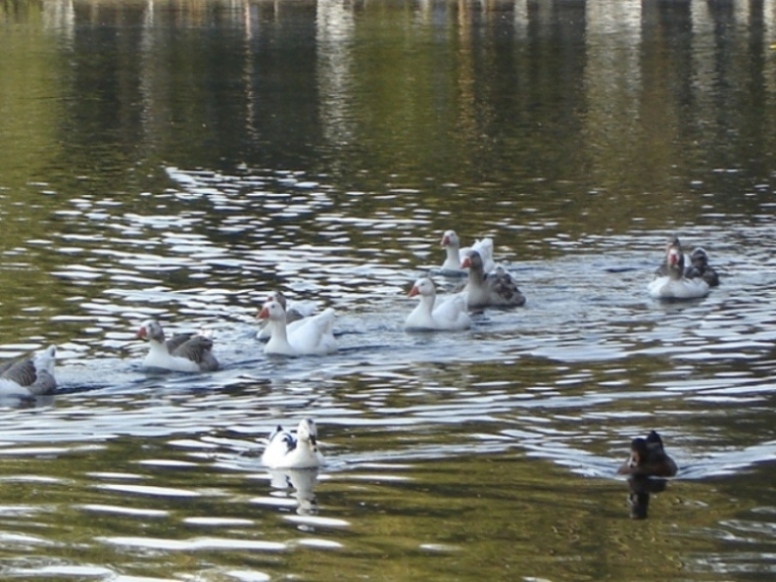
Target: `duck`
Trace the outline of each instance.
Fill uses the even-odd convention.
[[[298,326],[300,321],[305,318],[314,315],[317,309],[316,305],[313,301],[292,302],[288,302],[286,296],[280,291],[275,291],[270,296],[268,300],[274,300],[280,303],[286,311],[287,327],[289,332]],[[256,335],[257,339],[262,340],[268,340],[270,336],[270,331],[265,321]]]
[[[324,458],[318,448],[317,441],[317,427],[315,421],[309,418],[303,418],[299,423],[295,434],[285,430],[280,425],[270,434],[267,445],[261,457],[262,463],[271,469],[311,469],[320,467],[325,463]]]
[[[425,331],[457,331],[471,328],[471,320],[468,313],[465,299],[461,294],[451,296],[437,302],[435,285],[431,279],[423,277],[417,280],[408,294],[409,298],[420,295],[420,300],[416,307],[406,318],[404,326],[406,330]]]
[[[674,477],[677,472],[677,466],[673,459],[665,452],[662,437],[653,429],[646,438],[639,437],[631,440],[631,453],[629,459],[618,468],[618,474],[636,477]]]
[[[212,352],[213,342],[211,338],[202,333],[186,334],[176,334],[167,341],[163,329],[157,320],[148,320],[137,331],[136,337],[149,341],[149,351],[142,363],[144,367],[183,372],[203,372],[219,370],[219,364]]]
[[[684,259],[681,244],[677,236],[673,236],[668,242],[664,261],[656,271],[656,277],[648,286],[648,292],[650,296],[656,299],[678,300],[702,298],[709,294],[710,289],[708,283],[701,277],[688,278],[685,276]]]
[[[694,250],[690,256],[691,265],[685,268],[684,276],[689,279],[701,277],[710,287],[719,286],[719,277],[717,273],[709,264],[708,254],[704,249],[699,247]]]
[[[292,330],[287,328],[287,317],[286,312],[281,303],[273,299],[266,302],[256,317],[267,321],[270,337],[264,348],[264,353],[290,356],[325,355],[337,351],[337,343],[332,332],[335,319],[335,311],[331,308],[327,308],[319,314],[304,318]]]
[[[52,345],[43,350],[31,356],[9,361],[0,366],[0,394],[31,396],[39,396],[52,394],[57,386],[54,369],[57,351],[56,346]]]
[[[446,250],[446,257],[440,269],[443,272],[464,273],[460,266],[461,260],[461,256],[466,254],[470,250],[476,250],[480,255],[483,261],[485,271],[488,272],[496,268],[493,259],[493,242],[492,238],[484,238],[480,240],[476,240],[470,248],[461,248],[459,238],[455,231],[448,230],[443,233],[440,246]]]
[[[499,307],[516,307],[525,305],[526,299],[509,273],[500,266],[493,271],[486,273],[480,254],[474,250],[469,250],[459,266],[464,269],[468,269],[468,281],[463,291],[465,296],[468,308]]]

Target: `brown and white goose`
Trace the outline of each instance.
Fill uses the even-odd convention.
[[[481,256],[477,251],[469,250],[461,263],[461,268],[468,268],[468,281],[463,291],[469,308],[498,307],[516,307],[525,305],[526,299],[509,273],[500,267],[489,273],[485,272]]]
[[[324,458],[318,448],[317,437],[317,429],[315,421],[305,417],[299,423],[296,433],[285,431],[280,425],[270,436],[266,448],[262,455],[262,462],[272,469],[310,469],[319,467],[325,463]]]
[[[138,329],[137,338],[146,339],[149,343],[149,351],[143,362],[143,367],[164,369],[183,372],[213,371],[219,369],[219,364],[212,352],[213,343],[211,339],[200,333],[192,334],[178,334],[167,340],[162,326],[155,320],[148,320]]]
[[[701,298],[709,294],[709,284],[701,277],[689,278],[685,276],[684,259],[681,244],[677,236],[672,236],[667,245],[664,261],[656,271],[656,277],[648,286],[648,294],[655,299],[679,300]]]
[[[26,395],[45,395],[53,393],[57,386],[54,373],[56,354],[56,347],[52,345],[42,351],[37,353],[32,356],[10,361],[0,366],[0,393]]]

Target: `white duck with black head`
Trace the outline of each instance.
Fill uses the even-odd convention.
[[[183,334],[177,334],[166,340],[165,332],[157,320],[148,320],[138,329],[137,338],[148,340],[149,350],[143,362],[143,366],[147,368],[162,369],[181,372],[202,372],[219,370],[219,364],[212,352],[213,342],[211,338],[201,333]]]
[[[318,447],[317,436],[317,427],[315,421],[305,417],[299,423],[295,433],[287,431],[280,426],[270,435],[267,445],[262,455],[262,463],[272,469],[311,469],[321,467],[324,463],[324,458]]]

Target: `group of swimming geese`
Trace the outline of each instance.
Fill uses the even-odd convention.
[[[461,291],[438,301],[433,281],[427,277],[417,279],[408,296],[420,296],[420,302],[407,317],[403,326],[410,331],[456,331],[468,329],[472,325],[468,310],[492,307],[520,307],[527,301],[511,275],[493,262],[493,241],[489,238],[476,241],[472,247],[462,249],[458,235],[451,230],[444,232],[441,242],[447,257],[438,272],[444,276],[468,275],[468,280]],[[288,356],[323,355],[337,351],[337,345],[333,332],[335,313],[331,307],[317,314],[313,304],[290,305],[281,292],[274,292],[256,316],[266,324],[257,334],[258,339],[266,339],[264,353]],[[149,350],[143,362],[143,367],[183,372],[217,371],[219,364],[212,352],[213,340],[205,333],[175,335],[168,339],[158,321],[148,320],[139,329],[136,336],[149,342]],[[648,290],[651,297],[677,300],[704,297],[710,288],[719,284],[719,276],[709,264],[706,252],[699,248],[692,253],[690,265],[686,267],[680,241],[674,235],[667,245],[665,258]],[[285,469],[319,467],[324,461],[317,445],[317,430],[314,420],[303,418],[294,434],[279,427],[271,436],[261,459],[270,468]],[[54,374],[56,347],[51,345],[40,353],[0,365],[0,393],[35,396],[53,393],[57,386]],[[674,476],[677,466],[665,452],[659,435],[654,431],[646,438],[633,439],[630,458],[620,469],[620,473],[633,476]]]

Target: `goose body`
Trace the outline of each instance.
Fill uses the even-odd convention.
[[[317,447],[317,428],[313,419],[301,419],[295,433],[286,431],[280,426],[270,435],[267,445],[262,455],[262,463],[272,469],[310,469],[319,467],[324,464],[324,458]]]
[[[266,321],[270,337],[264,348],[264,353],[290,356],[323,355],[335,352],[337,348],[336,340],[333,335],[333,326],[336,318],[334,310],[329,308],[319,314],[299,320],[293,329],[288,329],[286,321],[286,312],[280,302],[270,299],[263,307],[257,317]]]
[[[449,230],[443,234],[440,245],[446,252],[446,256],[440,270],[444,272],[449,272],[462,273],[461,264],[462,257],[470,250],[476,250],[482,259],[485,271],[488,272],[496,268],[493,258],[493,240],[490,238],[484,238],[480,240],[476,240],[471,247],[461,248],[459,238],[455,231]]]
[[[648,286],[648,292],[651,297],[655,299],[671,299],[676,300],[695,299],[704,297],[708,295],[710,291],[709,285],[701,278],[688,279],[688,278],[675,279],[665,276],[654,279]]]
[[[213,371],[219,369],[219,364],[212,352],[213,340],[201,334],[178,334],[168,340],[161,325],[155,320],[149,320],[142,325],[137,333],[137,337],[149,341],[149,350],[143,362],[143,367],[171,370],[169,371],[190,372]]]
[[[463,291],[469,308],[497,307],[517,307],[525,304],[525,297],[520,291],[516,283],[508,272],[501,268],[488,273],[485,272],[483,262],[478,252],[469,250],[464,258],[460,266],[468,270],[468,281]]]
[[[37,353],[32,356],[8,362],[0,366],[0,394],[24,396],[28,395],[39,396],[53,393],[57,386],[55,372],[56,347],[52,345],[42,351]]]
[[[437,301],[435,287],[432,281],[426,277],[417,280],[409,294],[410,298],[420,294],[420,300],[415,308],[407,317],[404,325],[406,330],[429,331],[451,331],[464,330],[471,327],[471,320],[467,312],[466,300],[460,295],[451,296],[441,301]]]
[[[648,294],[653,298],[660,299],[679,300],[694,299],[704,297],[710,292],[709,284],[701,277],[695,277],[689,278],[685,276],[684,257],[679,239],[675,236],[670,239],[666,249],[665,259],[656,272],[656,277],[648,286]]]

